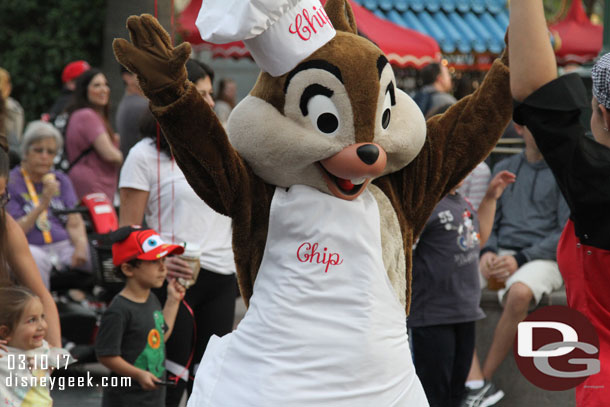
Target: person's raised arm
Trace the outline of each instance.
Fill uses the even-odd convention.
[[[477,212],[477,215],[479,219],[480,239],[480,248],[484,247],[492,231],[496,209],[496,203],[508,185],[515,182],[516,175],[508,171],[504,170],[494,176],[489,185],[485,195],[481,203]]]
[[[6,213],[7,227],[7,259],[11,269],[20,283],[28,288],[36,294],[42,302],[46,320],[48,324],[47,340],[53,347],[61,347],[61,334],[59,317],[56,305],[51,295],[44,285],[36,264],[29,249],[28,243],[22,229],[10,215]]]
[[[179,307],[181,301],[184,297],[186,289],[177,282],[176,278],[172,278],[168,281],[167,292],[167,298],[163,310],[163,314],[165,322],[168,328],[167,332],[164,333],[164,340],[167,341],[172,333]]]
[[[539,88],[557,77],[556,60],[551,44],[545,19],[542,0],[510,0],[509,42],[510,80],[511,91],[514,99],[518,101],[522,101]]]

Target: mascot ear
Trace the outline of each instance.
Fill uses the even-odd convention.
[[[348,0],[327,0],[324,8],[334,27],[338,31],[343,31],[358,35],[358,33],[355,18],[351,7]]]

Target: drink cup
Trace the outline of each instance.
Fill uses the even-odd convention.
[[[191,279],[178,278],[178,282],[188,289],[190,287],[196,283],[200,269],[200,258],[201,252],[200,248],[196,245],[191,243],[185,243],[185,252],[178,257],[190,265],[189,266],[193,272]]]
[[[505,282],[499,280],[492,276],[487,280],[487,288],[492,291],[497,291],[501,289],[505,288]]]

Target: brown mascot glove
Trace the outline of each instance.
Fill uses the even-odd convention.
[[[113,41],[113,48],[116,59],[131,72],[137,74],[140,86],[145,94],[154,104],[161,106],[169,104],[176,100],[184,93],[187,76],[185,65],[191,54],[191,45],[186,42],[175,48],[172,46],[170,36],[153,16],[146,14],[128,17],[127,26],[130,35],[131,43],[123,39],[118,38]]]

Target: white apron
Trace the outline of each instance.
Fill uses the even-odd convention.
[[[393,291],[382,262],[379,209],[373,196],[368,190],[353,201],[342,200],[303,185],[296,185],[287,190],[277,187],[271,204],[268,236],[264,254],[247,313],[235,331],[220,338],[212,336],[196,374],[193,392],[187,407],[343,407],[429,406],[413,365],[407,339],[405,311]]]

